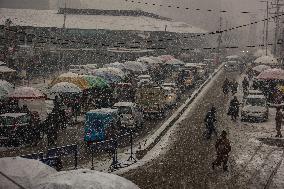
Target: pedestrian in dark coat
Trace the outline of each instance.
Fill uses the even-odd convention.
[[[283,113],[281,112],[281,108],[279,107],[277,107],[276,116],[275,115],[276,127],[277,135],[274,137],[278,137],[282,138],[281,127],[283,117]]]
[[[236,81],[234,82],[233,80],[231,83],[231,89],[232,95],[235,95],[237,93],[238,87],[238,82]]]
[[[223,91],[223,92],[226,96],[229,92],[230,86],[230,81],[226,78],[224,82],[222,87]]]
[[[242,82],[242,86],[244,95],[247,95],[249,87],[249,82],[247,78],[245,76]]]
[[[216,115],[216,109],[213,105],[211,109],[211,110],[207,112],[206,116],[204,120],[206,129],[207,129],[207,139],[210,139],[213,132],[214,132],[217,137],[217,132],[215,126],[215,122],[217,122]]]
[[[216,166],[220,166],[223,162],[223,169],[224,171],[228,171],[228,167],[227,164],[229,156],[229,152],[231,151],[231,147],[230,142],[227,138],[227,132],[223,130],[221,134],[221,138],[220,138],[217,140],[215,145],[217,156],[216,160],[212,163],[212,167],[214,171],[215,167]]]
[[[235,121],[236,121],[237,118],[239,114],[239,108],[240,104],[236,96],[233,96],[235,97],[231,100],[228,112],[228,115],[230,115],[232,120]]]

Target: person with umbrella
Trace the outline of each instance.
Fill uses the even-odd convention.
[[[226,96],[229,92],[230,82],[227,77],[224,82],[222,88],[223,88],[223,92]]]
[[[242,82],[242,86],[244,95],[246,96],[248,92],[249,86],[249,82],[247,78],[248,77],[244,77],[243,81]]]

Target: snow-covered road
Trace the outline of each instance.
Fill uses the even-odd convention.
[[[191,106],[176,129],[168,131],[170,133],[165,135],[166,139],[162,139],[149,153],[144,159],[154,154],[158,151],[158,156],[151,161],[146,161],[139,166],[122,173],[122,175],[136,183],[142,188],[284,188],[283,176],[284,174],[284,166],[282,160],[284,155],[283,151],[283,147],[266,145],[274,139],[275,131],[274,127],[275,123],[274,119],[275,113],[275,109],[270,109],[269,121],[261,123],[232,122],[227,114],[228,103],[231,97],[227,97],[222,94],[220,86],[226,76],[230,79],[238,78],[238,74],[222,73],[211,85],[210,89],[205,91],[193,106]],[[211,168],[211,164],[215,157],[215,151],[214,146],[216,137],[209,141],[205,140],[202,136],[204,128],[203,120],[206,112],[213,103],[217,107],[218,117],[218,131],[224,129],[229,131],[229,135],[232,145],[232,150],[229,162],[229,173],[224,173],[221,168],[214,171]],[[242,95],[238,95],[240,99]],[[283,144],[281,141],[278,143]]]

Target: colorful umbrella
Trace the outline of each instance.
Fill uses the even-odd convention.
[[[51,87],[50,92],[53,93],[81,93],[82,91],[78,86],[72,83],[65,82],[62,82],[58,83]]]
[[[52,86],[56,84],[61,82],[65,82],[72,83],[76,85],[81,89],[83,90],[88,88],[88,82],[83,78],[79,75],[75,73],[70,72],[62,74],[56,78],[51,82],[50,86]]]
[[[9,98],[24,99],[40,99],[45,98],[45,95],[43,94],[37,89],[30,87],[19,87],[17,88],[7,96],[11,97]]]
[[[269,69],[265,70],[258,75],[257,78],[257,79],[270,80],[284,80],[284,70],[280,69],[273,68],[275,69]]]
[[[282,91],[280,92],[284,93],[284,85],[281,86],[280,84],[278,87],[279,91]]]
[[[109,85],[107,81],[101,77],[97,76],[89,75],[82,75],[83,78],[87,81],[90,88],[105,88],[109,87]]]

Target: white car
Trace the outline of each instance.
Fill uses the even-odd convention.
[[[258,90],[249,90],[248,93],[248,95],[263,95],[262,91]]]
[[[238,71],[239,70],[239,66],[237,61],[227,61],[224,66],[225,71],[231,72]]]
[[[139,80],[145,79],[152,80],[151,76],[149,75],[140,75],[137,77],[138,79]]]
[[[261,120],[266,121],[268,118],[269,110],[267,101],[264,95],[248,95],[244,101],[243,106],[241,110],[241,120]]]
[[[119,102],[114,104],[114,108],[118,109],[118,113],[120,117],[121,126],[127,128],[131,128],[142,127],[143,123],[143,114],[142,112],[135,103],[129,102]]]

